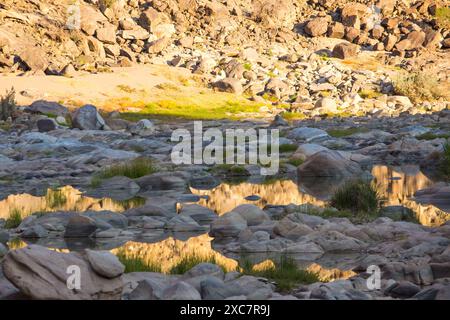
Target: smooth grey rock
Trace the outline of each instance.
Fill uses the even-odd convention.
[[[209,234],[210,236],[219,238],[224,237],[234,237],[238,235],[241,231],[247,228],[247,223],[245,219],[237,212],[232,211],[225,214],[219,217],[219,218],[212,222]]]
[[[209,277],[200,282],[200,292],[203,300],[223,300],[227,298],[232,296],[236,296],[240,294],[239,289],[228,284],[226,284],[221,280],[217,278],[213,277]]]
[[[3,271],[6,278],[16,287],[26,295],[34,299],[41,300],[81,300],[104,299],[119,299],[122,291],[123,285],[121,278],[108,279],[100,276],[93,270],[88,262],[83,259],[79,254],[71,253],[62,253],[47,249],[43,247],[35,245],[31,245],[24,248],[10,251],[3,260]],[[69,266],[79,266],[81,274],[81,290],[76,290],[68,289],[67,283]]]
[[[133,134],[145,137],[154,134],[156,129],[155,126],[150,120],[146,119],[141,119],[135,124],[130,128],[130,132]]]
[[[57,123],[54,119],[48,118],[46,119],[39,119],[36,123],[39,132],[49,132],[57,129],[58,128],[58,124]]]
[[[97,198],[108,197],[118,201],[123,201],[131,199],[136,196],[140,189],[139,185],[135,183],[132,179],[122,176],[116,176],[111,178],[103,180],[100,183],[95,189],[89,192],[89,195]]]
[[[200,263],[192,268],[186,272],[184,276],[187,277],[196,277],[204,275],[210,275],[218,278],[223,279],[224,275],[224,273],[223,269],[219,266],[215,264],[209,263]]]
[[[415,295],[421,291],[420,287],[410,282],[406,281],[400,281],[402,282],[397,282],[395,283],[385,290],[385,293],[390,295],[395,298],[409,298]]]
[[[289,138],[297,140],[303,140],[307,142],[309,142],[317,139],[328,138],[329,136],[327,132],[323,130],[315,128],[305,127],[300,127],[302,128],[297,128],[292,130],[288,135],[288,139]]]
[[[185,180],[179,176],[171,175],[167,173],[154,173],[134,180],[141,188],[144,191],[153,191],[176,190],[180,190],[184,191],[187,187],[187,184]]]
[[[131,300],[157,300],[161,299],[161,295],[162,287],[158,286],[156,282],[151,280],[152,279],[146,279],[138,282],[138,286],[129,294],[128,299]]]
[[[269,221],[270,217],[262,210],[258,207],[254,205],[250,204],[243,204],[233,209],[233,212],[235,212],[239,214],[244,220],[246,220],[248,226],[252,226],[261,224],[265,221]]]
[[[97,225],[94,219],[90,218],[86,216],[79,215],[75,215],[70,218],[66,227],[64,238],[73,238],[88,237],[92,234],[97,230]]]
[[[86,256],[91,266],[94,270],[96,272],[100,275],[107,278],[114,278],[119,276],[123,274],[125,270],[125,266],[121,263],[117,257],[108,251],[95,251],[87,249],[86,252]]]
[[[168,229],[176,232],[201,231],[206,230],[206,227],[201,226],[194,220],[188,216],[176,216],[169,220],[165,226],[165,229]]]
[[[164,300],[201,300],[201,296],[199,292],[192,286],[183,281],[180,281],[175,284],[169,287],[164,290],[163,295]]]
[[[9,232],[1,230],[0,231],[0,243],[4,243],[8,242],[10,237]]]
[[[218,218],[218,216],[215,212],[208,208],[200,205],[194,204],[186,204],[188,205],[183,205],[181,209],[179,214],[182,216],[188,216],[193,219],[199,223],[207,223],[212,221]]]
[[[25,110],[26,112],[35,113],[46,115],[61,116],[65,116],[70,112],[67,108],[60,104],[55,102],[42,100],[38,100],[33,102],[30,106],[26,107]]]
[[[106,224],[115,228],[122,229],[126,228],[128,225],[128,221],[127,217],[120,213],[108,211],[88,211],[83,213],[83,215],[92,219],[99,225],[104,224]]]

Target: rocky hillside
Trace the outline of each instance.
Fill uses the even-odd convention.
[[[0,65],[4,71],[38,71],[50,74],[58,74],[72,68],[93,71],[116,65],[126,66],[135,63],[147,63],[160,60],[170,60],[173,65],[185,64],[191,68],[199,67],[197,58],[211,51],[219,51],[222,56],[237,57],[242,49],[251,48],[258,52],[270,54],[270,47],[279,42],[290,53],[296,53],[310,44],[308,37],[326,36],[332,38],[345,39],[369,50],[393,52],[400,57],[413,57],[426,50],[444,49],[450,47],[448,16],[442,1],[374,0],[355,1],[237,0],[172,0],[168,1],[108,0],[93,0],[79,1],[79,5],[71,5],[74,1],[32,0],[5,0],[0,6]],[[250,57],[253,52],[247,49],[240,56],[244,59]]]
[[[450,70],[449,8],[441,1],[371,1],[217,0],[182,0],[160,1],[117,0],[83,1],[23,0],[5,0],[0,6],[0,70],[6,74],[29,75],[62,75],[71,78],[83,73],[107,73],[118,67],[140,66],[146,64],[179,67],[199,77],[215,90],[242,94],[261,104],[276,106],[278,111],[286,111],[291,118],[326,114],[348,114],[357,115],[371,113],[393,114],[437,111],[447,108]],[[67,101],[46,92],[39,95],[55,101]],[[16,86],[17,79],[5,80],[8,87]],[[406,72],[414,72],[409,78]],[[29,91],[26,85],[21,91]]]

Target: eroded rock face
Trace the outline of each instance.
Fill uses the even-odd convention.
[[[115,277],[111,279],[106,278],[96,273],[89,263],[78,254],[74,253],[67,254],[49,250],[43,247],[35,245],[31,245],[22,249],[14,250],[9,252],[4,259],[3,264],[3,271],[7,279],[22,292],[31,298],[36,299],[66,300],[119,299],[123,284],[121,277]],[[70,269],[71,266],[79,267],[80,273],[80,290],[69,289],[67,284],[70,276],[77,269]]]

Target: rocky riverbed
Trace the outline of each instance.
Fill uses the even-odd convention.
[[[3,0],[0,9],[0,299],[114,299],[131,300],[192,299],[450,299],[450,67],[449,3],[441,0],[382,1],[374,0],[341,1],[245,0],[127,0],[103,1]],[[202,120],[203,132],[210,128],[223,135],[230,129],[278,130],[278,143],[267,143],[278,170],[272,175],[261,175],[269,166],[261,161],[251,164],[176,164],[172,158],[175,130],[195,131],[195,120]],[[248,145],[230,149],[250,152]]]
[[[1,132],[1,193],[3,276],[0,287],[3,298],[27,296],[39,298],[206,299],[213,298],[321,299],[436,298],[449,297],[447,279],[450,268],[448,215],[449,199],[446,182],[439,179],[437,154],[442,152],[446,138],[421,139],[425,133],[438,134],[447,130],[450,117],[446,110],[431,116],[405,116],[391,119],[366,117],[317,121],[305,120],[288,123],[278,116],[274,121],[206,121],[206,127],[228,128],[271,127],[282,131],[281,144],[296,146],[280,154],[280,173],[273,177],[260,176],[258,165],[242,165],[242,170],[234,171],[228,167],[172,165],[169,154],[174,144],[170,139],[171,130],[183,127],[192,129],[192,121],[143,121],[127,124],[124,129],[111,130],[111,124],[119,121],[113,114],[103,118],[93,106],[82,107],[72,118],[79,128],[71,129],[59,125],[51,130],[41,124],[54,123],[38,113],[68,111],[60,105],[39,102],[27,108],[21,117],[37,129],[25,129],[19,134]],[[320,217],[334,190],[346,179],[364,177],[375,182],[385,199],[379,217],[371,222],[356,223],[346,218]],[[328,275],[331,281],[299,286],[289,292],[279,293],[276,284],[248,275],[240,277],[236,268],[244,257],[256,264],[275,260],[286,255],[293,257],[299,265]],[[206,255],[214,255],[228,267],[226,274],[218,265],[202,264],[180,276],[150,273],[124,273],[124,268],[110,251],[130,253],[135,252],[148,260],[159,261],[161,265],[172,263],[187,253],[203,250]],[[129,162],[138,157],[149,157],[157,171],[134,180],[123,176],[108,178],[94,185],[91,178],[104,167],[122,161]],[[75,260],[90,277],[89,290],[81,292],[67,291],[62,269]],[[371,265],[377,265],[382,273],[382,289],[371,291],[366,287],[367,269]],[[4,228],[12,211],[19,211],[24,220],[15,228]],[[344,132],[350,127],[355,132],[337,136],[338,129]],[[50,278],[38,280],[42,271]],[[293,164],[292,159],[301,159],[302,164]]]

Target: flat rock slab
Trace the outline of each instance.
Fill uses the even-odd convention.
[[[10,251],[5,258],[3,262],[3,271],[6,278],[23,293],[34,299],[69,300],[115,299],[119,299],[123,285],[122,277],[117,277],[113,279],[108,279],[101,276],[94,271],[88,262],[81,257],[81,255],[72,253],[68,254],[56,252],[37,245],[32,245],[21,249]],[[68,271],[72,265],[72,268],[78,267],[80,271],[80,290],[69,289],[67,283],[70,276],[76,274]]]

